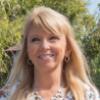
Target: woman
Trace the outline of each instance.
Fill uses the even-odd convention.
[[[88,77],[88,72],[87,68],[88,66],[84,56],[81,51],[75,39],[74,35],[73,30],[67,18],[59,13],[55,11],[50,8],[42,6],[43,7],[40,7],[34,8],[30,15],[28,16],[24,31],[24,33],[22,49],[19,55],[18,60],[13,68],[11,72],[11,74],[6,85],[1,91],[1,98],[0,100],[99,100],[98,94],[96,89],[95,88],[91,83]]]

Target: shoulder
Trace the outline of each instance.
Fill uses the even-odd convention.
[[[84,85],[84,92],[85,100],[100,100],[100,95],[96,88],[92,87],[88,85]],[[74,100],[74,97],[72,92],[70,91],[68,91],[66,96],[66,100]]]
[[[15,91],[18,85],[19,84],[15,84],[11,87],[8,85],[4,87],[1,89],[0,90],[0,100],[8,100],[9,96],[11,96]]]
[[[9,96],[9,91],[8,86],[6,86],[1,89],[0,90],[0,100],[7,100],[7,99]]]
[[[86,100],[100,100],[100,95],[96,88],[94,87],[89,86],[87,85],[85,89],[85,94],[84,92]]]

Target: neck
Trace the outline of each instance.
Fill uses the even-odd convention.
[[[35,73],[34,78],[34,89],[39,90],[37,91],[42,90],[47,90],[58,89],[62,84],[63,79],[62,78],[62,72],[61,68],[59,68],[55,70],[49,73],[50,72],[41,72],[43,73],[34,71],[34,75]]]

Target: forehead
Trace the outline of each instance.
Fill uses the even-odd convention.
[[[34,26],[36,27],[31,27],[29,31],[28,35],[32,36],[35,35],[41,35],[39,36],[44,35],[44,36],[49,35],[60,35],[58,36],[63,35],[65,34],[63,34],[59,32],[59,33],[52,30],[51,30],[37,26],[38,27]]]

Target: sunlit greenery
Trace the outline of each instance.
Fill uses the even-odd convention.
[[[86,1],[78,0],[61,0],[63,1],[57,0],[0,0],[0,86],[2,86],[5,82],[7,78],[9,72],[11,68],[12,62],[11,54],[10,57],[7,52],[5,50],[11,46],[15,45],[16,44],[20,41],[21,37],[21,34],[23,29],[25,17],[26,15],[34,6],[43,5],[50,7],[54,9],[68,17],[71,23],[74,28],[76,37],[79,42],[80,45],[84,50],[90,66],[93,79],[97,86],[100,88],[100,83],[99,79],[100,75],[100,37],[100,15],[98,11],[97,16],[98,16],[95,21],[94,16],[90,15],[86,7],[87,3]],[[100,4],[99,3],[98,8],[100,8]]]

